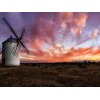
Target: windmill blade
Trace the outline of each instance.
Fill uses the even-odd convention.
[[[19,47],[17,47],[18,45],[19,44],[15,45],[14,46],[12,49],[12,53],[16,56],[18,56],[17,52],[18,52],[17,48]]]
[[[12,32],[16,37],[17,39],[18,37],[16,34],[16,33],[9,23],[6,19],[7,18],[3,18],[4,23],[5,22]]]
[[[24,32],[25,34],[25,29],[23,27],[23,30],[22,30],[20,39],[22,39]]]
[[[16,48],[14,52],[14,55],[18,56],[18,52],[17,52],[19,44],[19,43],[18,41]]]
[[[15,50],[15,44],[11,51],[15,56],[14,52]]]
[[[29,54],[29,50],[27,48],[22,42],[22,41],[19,40],[20,44],[21,44],[28,54]]]
[[[20,40],[22,38],[19,38],[16,34],[16,33],[9,23],[6,19],[7,18],[3,18],[3,20],[7,25],[15,36],[23,47],[29,55],[29,51],[26,47]],[[25,30],[24,27],[21,35],[21,37],[22,37]]]

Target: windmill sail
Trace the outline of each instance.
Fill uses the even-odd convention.
[[[14,54],[17,56],[18,56],[18,51],[19,43],[18,41],[16,48],[15,46]]]
[[[29,55],[29,50],[27,48],[23,43],[21,40],[25,31],[24,27],[21,34],[21,37],[19,38],[16,33],[15,30],[14,30],[6,19],[7,18],[3,18],[4,21],[10,29],[17,39],[18,45],[20,44],[26,51]],[[17,47],[18,47],[18,46],[17,45]]]

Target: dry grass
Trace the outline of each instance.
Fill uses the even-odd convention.
[[[75,87],[84,86],[89,87],[94,86],[92,87],[99,86],[100,86],[100,63],[60,63],[50,64],[46,63],[48,64],[24,64],[18,67],[7,67],[1,66],[0,69],[0,86],[5,87],[31,87],[46,87],[50,86],[55,87],[53,86],[62,87]]]

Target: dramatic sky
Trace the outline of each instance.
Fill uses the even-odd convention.
[[[21,61],[28,62],[67,62],[83,60],[99,61],[100,59],[100,13],[86,13],[80,12],[76,13],[70,12],[56,12],[58,13],[46,12],[37,13],[31,12],[23,13],[19,12],[13,13],[14,12],[5,13],[1,12],[0,15],[0,52],[2,48],[2,42],[4,41],[12,35],[14,38],[14,36],[7,26],[5,24],[2,19],[2,17],[5,17],[10,23],[13,27],[17,33],[17,34],[20,38],[20,36],[23,26],[25,29],[26,30],[22,40],[25,45],[26,45],[30,52],[29,56],[22,47],[20,49]],[[0,57],[1,59],[1,54]]]

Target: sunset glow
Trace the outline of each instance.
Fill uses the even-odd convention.
[[[67,12],[51,13],[53,12],[46,13],[40,12],[42,13],[37,12],[39,13],[0,13],[0,18],[4,17],[8,19],[11,24],[18,34],[19,38],[22,30],[22,27],[25,27],[26,32],[25,33],[23,39],[24,44],[26,45],[30,52],[29,56],[23,49],[22,47],[20,50],[21,60],[24,62],[64,62],[81,61],[85,60],[94,61],[100,61],[100,13],[86,13],[76,12],[78,13],[71,12]],[[0,52],[2,49],[2,42],[4,41],[12,35],[14,38],[14,36],[11,32],[6,26],[3,22],[4,21],[0,20]]]

